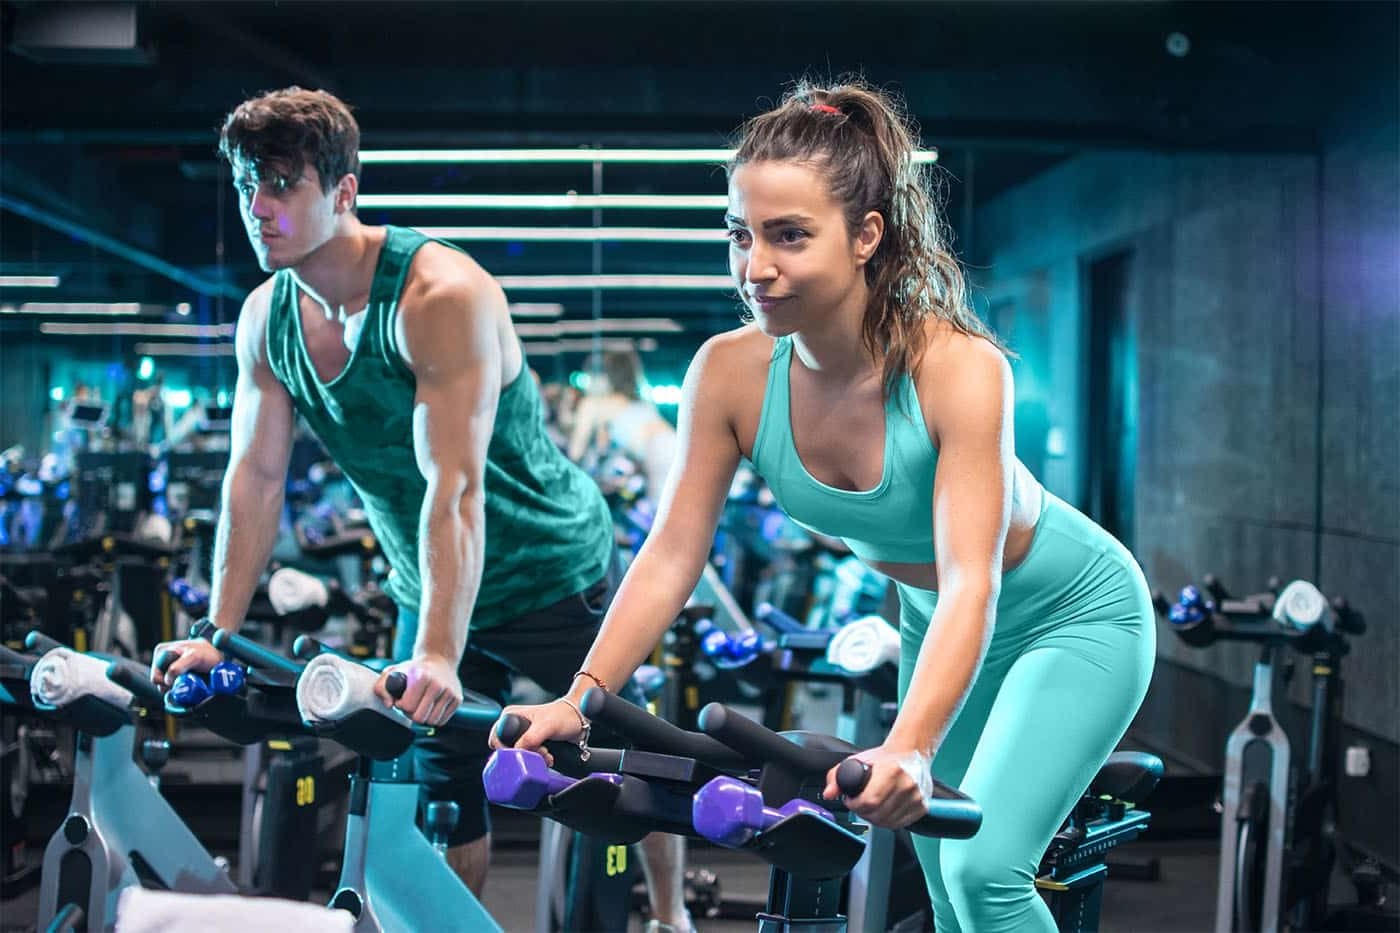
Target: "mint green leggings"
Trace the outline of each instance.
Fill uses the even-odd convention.
[[[969,840],[913,839],[928,884],[938,933],[993,933],[997,931],[1055,931],[1052,916],[1034,888],[1035,872],[1046,846],[1125,731],[1146,693],[1155,657],[1155,620],[1149,591],[1138,564],[1120,543],[1072,507],[1048,494],[1027,558],[1003,576],[993,635],[980,672],[934,757],[933,776],[965,792],[981,805],[985,817],[979,833]],[[936,593],[900,585],[902,641],[899,694],[902,701],[938,597]]]

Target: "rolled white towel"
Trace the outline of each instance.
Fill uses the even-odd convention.
[[[119,899],[115,929],[120,933],[155,933],[183,929],[197,929],[204,933],[244,933],[249,930],[292,931],[299,933],[352,933],[355,919],[348,911],[281,899],[241,897],[233,895],[198,895],[146,889],[133,885],[123,891]]]
[[[316,656],[306,666],[298,678],[296,692],[297,704],[303,720],[310,723],[324,723],[338,721],[362,709],[370,709],[406,725],[411,723],[410,719],[398,709],[385,707],[372,690],[379,676],[367,667],[336,655],[327,653]]]
[[[900,643],[899,632],[881,617],[870,615],[849,622],[836,633],[829,644],[826,655],[828,662],[857,674],[866,673],[887,662],[895,662],[899,659]]]
[[[30,678],[31,695],[37,705],[51,707],[62,707],[84,696],[92,696],[122,708],[129,706],[133,698],[129,691],[108,679],[106,671],[110,662],[76,652],[64,646],[49,650],[36,664]]]
[[[276,612],[282,616],[313,606],[325,607],[329,600],[329,591],[323,582],[315,577],[292,568],[280,568],[271,575],[268,585],[269,600]]]

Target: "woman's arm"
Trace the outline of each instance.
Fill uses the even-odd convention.
[[[886,741],[931,755],[971,687],[992,632],[1001,580],[1002,559],[1011,510],[1015,459],[1012,426],[1013,386],[1008,362],[989,342],[958,336],[953,347],[941,355],[937,388],[920,394],[931,401],[924,413],[939,450],[933,497],[933,524],[940,596],[898,716]]]
[[[702,345],[687,371],[679,414],[679,445],[677,463],[663,493],[653,529],[628,570],[602,626],[581,667],[606,683],[611,690],[618,689],[653,649],[691,595],[708,556],[715,529],[741,455],[732,423],[733,364],[726,361],[725,335]],[[576,737],[581,724],[573,711],[548,710],[547,706],[511,708],[535,724],[515,745],[532,749],[547,739]],[[576,677],[567,697],[576,704],[595,683],[587,677]]]
[[[847,802],[855,812],[875,824],[898,829],[923,817],[931,780],[930,763],[941,739],[960,708],[978,672],[993,630],[1001,578],[1003,551],[1010,518],[1015,460],[1012,427],[1013,390],[1009,365],[1003,355],[987,341],[959,336],[940,344],[934,362],[926,358],[919,384],[925,420],[939,450],[934,486],[933,521],[939,597],[897,717],[887,737],[880,747],[858,755],[872,766],[865,790]],[[833,767],[824,793],[830,798],[838,794]]]

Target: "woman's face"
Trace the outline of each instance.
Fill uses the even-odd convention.
[[[761,331],[773,338],[820,325],[844,308],[855,308],[857,315],[864,312],[866,291],[863,268],[878,245],[884,221],[872,211],[854,236],[847,225],[842,206],[832,196],[820,169],[804,161],[762,161],[743,164],[730,174],[727,222],[730,242],[729,263],[735,283]]]

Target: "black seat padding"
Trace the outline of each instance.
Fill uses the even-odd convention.
[[[1090,784],[1090,794],[1097,796],[1107,796],[1136,803],[1143,801],[1157,784],[1164,771],[1164,766],[1160,758],[1149,753],[1124,751],[1111,754]]]

